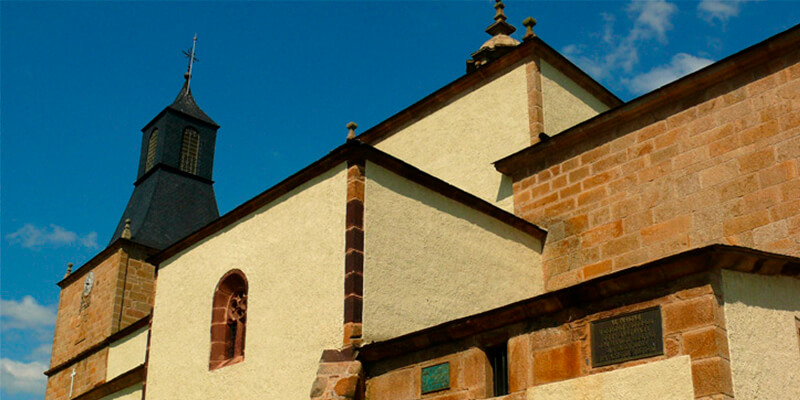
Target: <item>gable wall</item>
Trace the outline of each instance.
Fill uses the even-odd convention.
[[[346,165],[342,163],[161,264],[158,273],[156,299],[152,322],[146,389],[147,398],[162,399],[193,398],[285,399],[307,398],[322,350],[341,347],[343,336],[344,241],[347,175]],[[246,276],[249,285],[244,354],[244,361],[209,371],[210,332],[214,291],[221,277],[231,269],[240,269]]]
[[[542,59],[540,59],[543,119],[544,132],[550,136],[554,136],[562,131],[609,109],[609,107],[592,95],[582,87]]]
[[[364,242],[363,337],[366,342],[385,340],[455,319],[488,310],[543,293],[541,266],[541,241],[496,219],[395,174],[369,161],[366,166],[366,181],[364,219]]]
[[[514,180],[515,213],[549,230],[544,253],[546,288],[552,290],[569,286],[588,279],[686,250],[716,243],[733,244],[796,256],[800,254],[800,180],[798,170],[800,141],[800,52],[794,51],[754,70],[744,71],[733,79],[721,82],[699,94],[694,94],[656,112],[644,115],[594,136],[591,142],[580,143],[581,149],[569,149],[574,155],[547,154],[543,163]]]
[[[485,84],[456,98],[446,105],[419,119],[378,143],[375,147],[407,162],[422,170],[475,195],[508,211],[513,209],[511,181],[493,168],[493,162],[528,146],[530,141],[526,68],[524,64],[518,64]]]

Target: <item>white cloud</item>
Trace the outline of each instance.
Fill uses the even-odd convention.
[[[2,329],[39,329],[55,325],[56,315],[52,308],[41,305],[31,296],[24,296],[21,301],[9,300],[0,299],[0,317],[2,317]]]
[[[43,397],[46,389],[46,378],[43,372],[47,369],[47,365],[41,362],[36,361],[28,363],[16,361],[6,358],[0,358],[0,387],[9,394],[22,393],[29,393]]]
[[[0,358],[0,387],[4,395],[13,395],[19,393],[30,394],[40,398],[44,396],[46,385],[46,377],[42,374],[47,368],[51,350],[52,328],[55,322],[56,314],[51,307],[41,305],[32,296],[24,296],[21,301],[0,299],[0,310],[1,324],[5,343],[9,348],[33,349],[20,360],[5,358]]]
[[[628,11],[636,15],[636,22],[631,34],[645,38],[655,35],[659,41],[666,42],[666,32],[672,28],[671,18],[678,10],[677,5],[661,0],[655,1],[634,1],[628,6]]]
[[[671,20],[678,10],[677,6],[664,0],[654,1],[633,1],[626,8],[633,25],[625,35],[618,35],[614,33],[615,16],[607,14],[602,14],[604,21],[602,37],[607,48],[603,49],[602,56],[585,56],[581,47],[573,44],[565,47],[561,50],[580,67],[597,79],[603,80],[608,77],[616,75],[620,71],[630,73],[639,62],[639,47],[653,39],[663,43],[667,43],[667,32],[673,28]]]
[[[638,75],[631,79],[621,81],[632,93],[637,94],[645,93],[660,87],[688,74],[698,70],[715,62],[710,59],[699,57],[684,53],[679,53],[674,56],[668,64],[656,67],[645,73]]]
[[[40,345],[34,349],[28,357],[25,358],[35,360],[42,360],[46,361],[50,359],[52,347],[52,343],[46,343]]]
[[[709,23],[713,23],[715,19],[723,23],[732,17],[735,17],[739,15],[741,8],[741,4],[746,0],[701,0],[697,7],[698,14]]]
[[[47,227],[38,227],[32,224],[26,224],[15,232],[5,235],[6,239],[11,243],[18,244],[25,248],[30,248],[34,249],[46,246],[51,246],[56,247],[66,245],[77,245],[93,249],[99,247],[97,241],[97,232],[92,232],[82,237],[76,233],[69,231],[62,227],[52,224]]]

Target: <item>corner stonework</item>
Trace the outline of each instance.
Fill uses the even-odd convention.
[[[345,250],[344,317],[344,345],[360,344],[362,333],[363,287],[364,239],[365,167],[365,160],[357,160],[348,162],[347,183],[347,190]]]
[[[364,400],[364,389],[363,372],[361,362],[355,360],[355,353],[353,347],[347,347],[341,350],[324,350],[320,361],[316,378],[311,388],[310,399],[315,400],[334,400],[351,399]]]

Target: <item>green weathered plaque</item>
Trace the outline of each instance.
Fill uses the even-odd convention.
[[[636,312],[617,316],[597,321],[591,323],[591,339],[592,367],[598,367],[633,360],[654,356],[663,354],[662,322],[660,308],[656,307]]]
[[[428,367],[422,368],[421,375],[421,393],[427,393],[450,388],[450,373],[449,362],[445,363],[439,364]]]

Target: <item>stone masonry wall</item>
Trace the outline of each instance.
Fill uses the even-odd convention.
[[[668,294],[648,300],[602,312],[581,316],[579,310],[573,310],[574,320],[545,328],[511,338],[508,343],[509,361],[509,389],[511,393],[523,392],[530,387],[633,366],[683,355],[690,355],[695,398],[706,400],[733,399],[729,352],[720,290],[720,274],[714,274],[710,276],[712,282],[692,287],[673,285]],[[591,362],[590,323],[600,319],[649,308],[658,305],[661,309],[664,343],[664,355],[593,368]]]
[[[664,360],[675,357],[689,356],[694,397],[699,400],[733,400],[732,378],[719,269],[678,278],[670,282],[628,292],[620,296],[612,296],[596,302],[574,306],[518,324],[483,333],[483,337],[468,337],[462,342],[424,350],[406,358],[384,359],[374,364],[367,363],[366,400],[466,400],[492,398],[499,400],[521,400],[527,398],[529,388]],[[592,368],[591,335],[591,322],[653,308],[660,308],[664,354]],[[483,348],[473,346],[487,338],[499,338],[508,336],[508,395],[492,397],[492,370]],[[421,369],[444,362],[450,362],[450,389],[421,394]],[[659,275],[658,271],[650,271],[637,278],[646,279]],[[595,395],[608,388],[585,388]]]
[[[612,272],[683,251],[715,243],[738,245],[795,256],[800,255],[800,179],[798,171],[800,152],[800,51],[796,50],[763,66],[743,72],[700,93],[689,93],[688,97],[654,113],[647,113],[628,123],[617,125],[612,132],[597,133],[614,139],[600,141],[578,155],[548,163],[526,175],[514,178],[515,213],[549,231],[544,253],[546,289],[556,290]]]
[[[154,299],[154,289],[155,267],[144,261],[146,255],[133,249],[128,252],[123,252],[121,256],[117,279],[118,282],[115,295],[114,318],[112,322],[112,333],[122,329],[150,314]]]
[[[107,348],[101,343],[111,335],[149,314],[153,303],[154,291],[154,267],[143,261],[147,254],[133,246],[124,245],[86,271],[75,271],[82,274],[61,290],[50,368],[61,368],[48,379],[46,399],[62,399],[68,395],[72,371],[75,367],[73,395],[78,395],[106,381]],[[88,296],[83,295],[85,277],[89,271],[94,272],[94,285]],[[71,360],[71,365],[65,365]]]
[[[108,351],[108,348],[104,348],[99,351],[89,356],[58,372],[49,378],[45,395],[45,398],[49,400],[69,400],[70,388],[72,384],[72,397],[84,393],[105,381]],[[73,379],[73,367],[75,375]]]
[[[364,385],[362,365],[360,361],[356,361],[353,352],[353,347],[349,346],[338,350],[324,350],[317,371],[317,377],[312,385],[310,396],[311,400],[364,400]]]
[[[54,367],[97,344],[102,341],[112,333],[112,320],[111,315],[118,278],[120,260],[125,256],[121,248],[90,270],[94,272],[94,282],[92,290],[88,296],[83,296],[84,280],[87,272],[61,290],[50,366]]]
[[[484,351],[477,347],[473,347],[466,350],[392,370],[368,379],[366,385],[366,400],[414,400],[418,399],[443,400],[457,400],[484,399],[490,397],[492,393],[492,373],[489,361]],[[449,361],[450,375],[450,388],[427,394],[421,394],[421,372],[422,368],[443,363]]]

